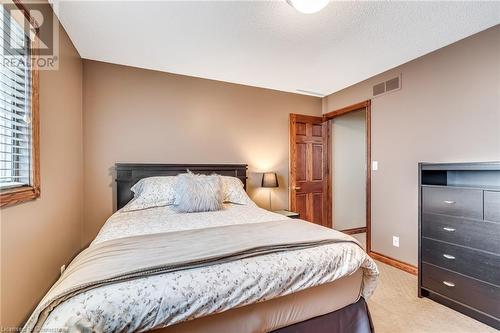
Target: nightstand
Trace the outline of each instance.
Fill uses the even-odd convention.
[[[287,210],[276,210],[278,211],[274,211],[274,213],[280,214],[288,217],[294,219],[298,219],[300,218],[300,214],[296,212],[294,212]]]

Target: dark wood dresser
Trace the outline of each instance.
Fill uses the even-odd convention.
[[[419,297],[427,297],[500,330],[500,162],[486,162],[484,163],[459,163],[441,164],[419,163],[419,265],[418,288]]]

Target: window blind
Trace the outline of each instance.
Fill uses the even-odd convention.
[[[2,57],[0,65],[0,190],[10,188],[32,184],[32,148],[31,109],[30,48],[29,38],[17,21],[12,18],[8,10],[2,5],[0,9],[0,42],[2,49]]]

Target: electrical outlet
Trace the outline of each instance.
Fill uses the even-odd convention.
[[[393,242],[392,240],[393,246],[398,247],[399,247],[399,237],[397,236],[393,236]]]
[[[377,171],[378,169],[378,161],[372,161],[372,169],[373,171]]]

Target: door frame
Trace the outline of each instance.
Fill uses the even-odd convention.
[[[370,254],[371,248],[371,100],[365,100],[365,101],[326,113],[323,116],[323,121],[329,123],[329,121],[335,118],[348,113],[365,109],[366,137],[366,178],[365,182],[366,196],[366,228],[355,228],[342,231],[348,234],[353,234],[366,232],[366,252]],[[330,137],[327,144],[328,154],[328,178],[329,182],[327,198],[328,196],[330,204],[328,217],[330,216],[332,227],[334,226],[333,216],[333,208],[331,203],[333,202],[333,188],[332,183],[333,179],[332,166],[332,143]],[[328,137],[331,135],[328,132]]]

